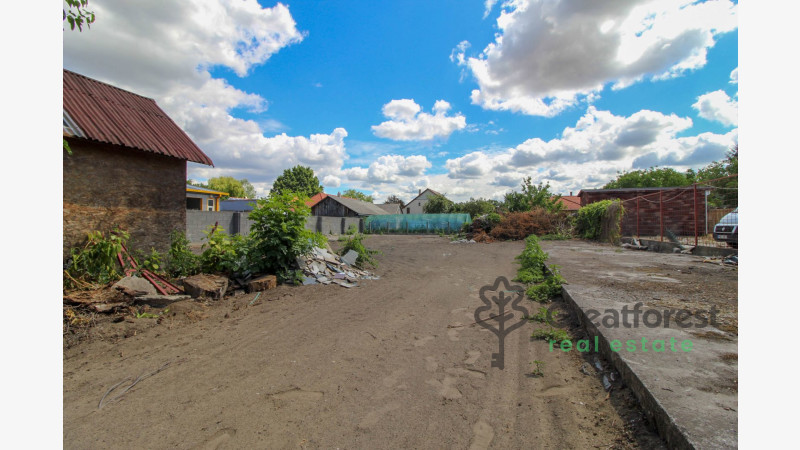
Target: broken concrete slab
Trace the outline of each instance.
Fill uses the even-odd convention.
[[[153,295],[157,294],[155,287],[147,280],[137,276],[133,275],[131,276],[126,276],[114,284],[113,287],[126,292],[131,292],[138,296],[141,295]]]
[[[274,275],[265,275],[252,280],[246,285],[247,291],[249,293],[267,290],[277,287],[277,277]]]
[[[346,254],[341,257],[342,262],[346,264],[351,266],[355,264],[358,258],[358,254],[357,252],[353,250],[349,250]]]
[[[227,289],[229,281],[227,278],[219,276],[206,274],[201,274],[188,277],[183,280],[184,290],[193,298],[205,298],[215,300],[222,300]]]

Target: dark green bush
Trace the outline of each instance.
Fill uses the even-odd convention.
[[[323,234],[311,232],[305,228],[307,218],[312,212],[305,202],[309,199],[303,195],[290,192],[274,194],[265,199],[259,199],[255,208],[249,215],[251,222],[250,244],[248,248],[248,257],[251,264],[251,270],[255,272],[275,273],[283,281],[297,281],[296,264],[297,257],[308,252],[314,247],[324,246],[327,241]]]
[[[248,240],[240,235],[228,235],[224,230],[217,228],[211,228],[206,234],[206,241],[202,247],[203,251],[200,257],[200,267],[203,273],[223,273],[229,276],[242,271],[248,267]]]

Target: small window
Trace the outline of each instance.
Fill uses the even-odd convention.
[[[214,211],[214,199],[208,199],[208,206],[207,210],[210,211]]]
[[[407,214],[410,214],[410,208],[407,208]]]
[[[421,206],[421,202],[418,202],[418,206]]]

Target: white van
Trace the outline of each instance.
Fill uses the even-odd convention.
[[[726,242],[731,247],[738,248],[738,207],[733,211],[723,216],[719,223],[715,225],[713,235],[714,240],[722,242]]]

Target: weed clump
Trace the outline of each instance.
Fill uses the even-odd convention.
[[[355,264],[358,267],[363,269],[368,264],[373,267],[377,267],[378,263],[374,256],[381,253],[380,251],[367,248],[363,243],[365,235],[356,231],[354,228],[348,230],[347,235],[339,237],[339,241],[344,244],[338,254],[343,255],[352,250],[359,254]]]
[[[553,266],[548,269],[546,265],[548,254],[542,250],[539,244],[539,239],[534,235],[530,235],[525,240],[526,246],[522,253],[516,257],[521,266],[514,281],[525,283],[528,287],[525,294],[532,300],[542,303],[548,302],[552,298],[561,294],[561,286],[564,281],[559,272],[557,266]]]
[[[128,233],[120,229],[116,229],[105,236],[101,231],[94,231],[87,234],[87,241],[83,248],[78,249],[72,248],[70,260],[64,271],[64,287],[71,288],[90,289],[96,287],[95,284],[104,284],[120,279],[123,271],[118,270],[118,263],[117,256],[130,238]]]

